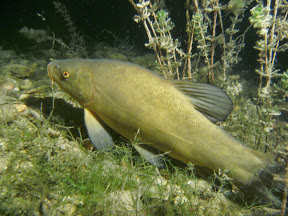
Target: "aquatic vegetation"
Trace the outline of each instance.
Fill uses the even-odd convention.
[[[52,44],[51,50],[53,50],[55,45],[59,45],[63,50],[56,55],[68,58],[66,57],[87,57],[87,50],[86,46],[85,41],[81,35],[78,31],[71,18],[70,14],[65,5],[58,1],[53,1],[54,6],[57,12],[62,16],[65,21],[69,34],[69,43],[65,42],[62,38],[57,38],[53,32],[48,32],[43,29],[37,29],[29,28],[25,26],[20,29],[19,32],[29,39],[34,40],[39,44],[43,44],[48,41],[53,43]]]
[[[208,82],[212,84],[216,83],[226,88],[234,103],[235,107],[225,124],[228,131],[238,137],[244,142],[256,149],[260,149],[265,152],[271,150],[276,153],[286,147],[279,140],[277,116],[282,115],[277,106],[277,101],[285,99],[287,95],[285,83],[287,79],[285,72],[276,68],[276,53],[287,51],[287,1],[276,0],[274,5],[271,1],[258,1],[252,9],[250,5],[253,1],[230,0],[226,5],[218,1],[207,1],[187,0],[185,5],[186,11],[186,30],[187,34],[186,51],[181,51],[181,55],[166,58],[167,44],[175,50],[180,49],[180,44],[177,39],[173,38],[173,29],[177,28],[170,17],[164,1],[141,0],[137,1],[129,0],[138,14],[133,18],[137,22],[142,22],[146,31],[149,41],[149,47],[155,51],[160,68],[163,74],[167,74],[168,69],[165,65],[172,65],[176,62],[180,62],[175,71],[178,79],[183,78],[194,79],[198,76],[200,65],[205,64]],[[255,70],[259,77],[257,92],[256,101],[241,97],[242,85],[239,79],[235,81],[229,79],[229,73],[234,65],[239,62],[239,53],[245,46],[245,36],[249,28],[245,29],[240,27],[241,21],[249,19],[253,27],[257,29],[258,38],[254,47],[258,52],[260,68]],[[161,39],[169,34],[169,43],[166,43],[166,47],[161,46]],[[273,87],[272,83],[277,76],[282,76],[281,80]],[[249,18],[244,16],[244,12],[249,10],[251,14]],[[287,155],[279,160],[285,162]],[[222,21],[229,16],[230,21]],[[171,77],[175,78],[173,73],[169,73]],[[165,25],[157,24],[164,21]],[[173,45],[177,41],[178,46]],[[216,56],[220,54],[221,58]],[[230,122],[232,118],[234,123]],[[274,140],[274,136],[278,137]]]
[[[177,73],[177,79],[187,78],[192,79],[193,73],[197,73],[198,69],[197,65],[200,59],[205,63],[208,72],[207,77],[210,83],[214,84],[214,70],[222,70],[222,79],[226,80],[226,70],[230,69],[234,64],[238,62],[238,55],[244,45],[244,41],[245,31],[242,35],[236,34],[239,30],[238,28],[244,15],[245,10],[252,1],[231,1],[226,5],[219,4],[219,1],[203,1],[199,2],[196,0],[193,1],[187,0],[185,4],[186,12],[186,30],[187,34],[186,49],[185,53],[181,48],[179,39],[174,39],[171,32],[175,26],[172,21],[167,10],[165,10],[165,1],[149,1],[140,0],[139,3],[129,0],[139,14],[134,17],[134,22],[143,22],[149,41],[146,45],[155,51],[160,68],[165,76],[174,78],[174,74]],[[229,15],[231,20],[230,24],[223,21],[223,13]],[[221,59],[214,56],[218,53],[221,53]],[[217,35],[216,28],[220,28],[222,30]],[[192,53],[192,49],[197,49],[197,52]],[[191,67],[196,64],[196,67]]]
[[[237,215],[250,214],[255,210],[257,215],[263,215],[269,212],[280,214],[277,209],[269,209],[236,199],[240,192],[232,188],[224,170],[213,175],[208,182],[197,178],[193,165],[184,168],[167,159],[168,169],[159,169],[149,164],[136,154],[128,144],[119,145],[110,152],[91,151],[91,145],[86,145],[86,135],[82,123],[72,126],[75,107],[57,106],[51,116],[44,112],[49,121],[43,122],[44,105],[52,107],[52,93],[46,99],[37,105],[38,114],[43,119],[31,117],[6,104],[19,102],[17,97],[0,104],[3,117],[0,122],[0,186],[2,190],[0,194],[0,214],[7,215],[43,215],[47,214],[56,215],[66,214],[97,215],[160,215]],[[287,99],[287,71],[278,68],[277,53],[287,51],[287,2],[280,0],[272,1],[231,0],[225,4],[219,0],[211,1],[185,0],[185,21],[187,36],[181,41],[173,36],[177,27],[171,16],[174,9],[169,7],[168,2],[157,0],[139,1],[130,1],[138,13],[133,20],[143,24],[149,41],[144,45],[156,52],[157,68],[167,79],[189,79],[195,81],[206,81],[223,87],[235,103],[231,114],[225,122],[218,123],[238,139],[254,149],[267,152],[275,152],[277,161],[284,164],[287,159],[286,145],[287,137],[287,124],[277,104]],[[65,19],[68,38],[60,38],[50,30],[23,27],[20,32],[40,44],[48,44],[57,54],[44,57],[44,63],[48,58],[87,57],[86,43],[74,24],[67,8],[59,1],[54,2],[55,11]],[[253,26],[257,31],[258,40],[254,48],[259,51],[257,74],[260,80],[256,87],[242,78],[233,78],[231,71],[238,74],[245,73],[237,68],[242,59],[238,56],[245,46],[246,33]],[[125,57],[109,50],[109,57],[114,56],[131,61],[135,57],[129,45]],[[149,63],[140,56],[136,61],[154,69],[154,63],[155,57],[149,58]],[[57,99],[68,100],[56,89],[54,95]],[[251,26],[244,29],[243,24],[250,16]],[[6,93],[13,96],[20,93],[11,92],[10,85]],[[36,75],[47,73],[43,69]],[[259,214],[259,208],[265,209]],[[104,48],[98,47],[99,53]],[[6,137],[16,137],[11,140]],[[90,4],[94,2],[85,0]]]
[[[62,39],[59,39],[54,36],[50,36],[45,30],[41,29],[32,29],[25,26],[18,31],[29,39],[35,40],[38,43],[44,43],[47,41],[51,41],[52,43],[52,50],[53,48],[55,43],[57,43],[63,47],[63,48],[70,49],[69,46],[64,43]]]
[[[141,0],[137,1],[129,0],[134,7],[138,14],[134,18],[134,22],[142,22],[146,31],[149,41],[146,46],[154,50],[157,57],[159,68],[166,78],[174,78],[176,73],[176,79],[188,78],[192,79],[192,75],[199,71],[199,61],[205,62],[207,74],[207,81],[213,84],[216,75],[220,81],[221,85],[227,78],[227,71],[231,71],[232,67],[239,62],[238,55],[245,45],[245,35],[248,29],[240,29],[240,25],[244,18],[244,13],[248,8],[252,1],[250,0],[246,1],[232,0],[226,4],[222,4],[218,1],[207,1],[187,0],[185,5],[186,11],[186,30],[187,34],[186,51],[183,51],[179,40],[173,38],[173,30],[175,26],[166,9],[165,11],[165,1],[147,1]],[[271,105],[271,98],[269,98],[271,84],[274,77],[281,76],[284,72],[275,68],[276,52],[284,52],[288,49],[287,42],[287,7],[285,1],[281,1],[277,0],[273,6],[269,0],[265,7],[264,2],[260,1],[257,5],[250,9],[251,15],[249,19],[254,28],[258,29],[257,33],[260,38],[253,47],[259,51],[259,57],[260,69],[255,69],[259,76],[258,98],[257,104],[261,98]],[[223,16],[229,16],[231,22],[223,21]],[[192,74],[192,65],[195,65],[195,67]],[[221,54],[221,58],[214,56]],[[195,50],[194,54],[191,50]],[[219,74],[221,70],[223,74]]]
[[[173,79],[176,73],[178,79],[180,79],[179,68],[181,65],[181,61],[178,61],[176,56],[178,55],[182,58],[184,54],[180,48],[180,44],[177,39],[175,41],[172,37],[170,31],[173,29],[174,25],[170,18],[168,16],[168,12],[164,10],[158,10],[157,14],[155,11],[159,8],[159,4],[155,4],[153,10],[151,1],[140,1],[137,5],[131,0],[129,0],[139,14],[134,17],[134,21],[138,23],[138,22],[142,21],[148,36],[149,42],[144,45],[154,50],[159,64],[160,70],[167,79]],[[154,17],[154,21],[150,20],[150,16]]]
[[[71,38],[68,45],[71,53],[70,55],[74,56],[83,57],[87,57],[87,51],[85,41],[84,39],[77,30],[77,29],[72,20],[69,12],[65,6],[65,5],[58,1],[53,1],[53,3],[57,12],[62,16],[66,23],[67,28],[68,28],[69,35]]]
[[[284,72],[280,80],[275,85],[274,83],[275,89],[275,93],[278,95],[276,96],[275,97],[275,98],[281,100],[279,101],[284,101],[288,96],[288,71]]]
[[[205,181],[196,179],[191,169],[173,167],[163,170],[159,170],[134,154],[131,147],[124,143],[109,152],[88,150],[82,147],[83,140],[78,139],[74,141],[66,139],[66,129],[45,121],[34,120],[32,123],[29,116],[24,115],[12,121],[7,125],[1,122],[0,127],[1,137],[16,137],[12,139],[0,139],[0,152],[1,156],[0,177],[1,192],[0,197],[0,215],[70,215],[74,214],[89,215],[99,214],[104,215],[157,215],[161,214],[170,215],[175,213],[182,214],[188,214],[193,213],[209,215],[216,215],[229,210],[228,215],[233,215],[244,211],[225,198],[214,192],[211,185]],[[10,130],[11,126],[15,130]],[[171,163],[167,160],[167,164]]]
[[[265,102],[271,103],[270,93],[271,93],[270,87],[271,87],[272,78],[282,75],[275,67],[276,56],[278,52],[285,52],[288,48],[287,40],[288,38],[287,30],[288,24],[287,16],[288,14],[287,3],[282,1],[276,0],[275,4],[272,9],[271,1],[267,1],[266,6],[263,2],[258,4],[251,9],[251,15],[250,20],[254,28],[258,29],[257,33],[260,38],[256,43],[257,44],[253,47],[259,51],[259,58],[260,68],[255,70],[259,75],[258,100],[258,104],[260,99]]]

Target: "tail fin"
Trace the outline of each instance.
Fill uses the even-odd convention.
[[[262,204],[274,206],[274,207],[279,208],[282,206],[282,201],[285,188],[285,182],[286,182],[284,177],[282,178],[278,176],[286,174],[285,173],[285,167],[282,165],[275,162],[274,164],[270,164],[258,174],[254,182],[252,182],[247,188],[247,184],[245,187],[240,187],[240,189],[244,192],[245,196],[245,198],[250,200],[253,201],[257,201],[261,203]]]

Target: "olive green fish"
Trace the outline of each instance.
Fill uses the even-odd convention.
[[[219,88],[205,84],[197,84],[188,82],[167,80],[148,70],[137,65],[116,60],[98,59],[69,59],[52,61],[48,66],[48,73],[51,79],[57,83],[60,87],[80,103],[85,109],[85,121],[89,136],[96,148],[105,149],[113,147],[113,141],[106,129],[108,126],[130,141],[138,132],[142,142],[165,153],[174,158],[184,162],[206,167],[212,170],[227,170],[229,175],[237,185],[249,187],[256,182],[261,182],[260,177],[262,173],[267,173],[269,166],[274,162],[269,155],[246,147],[214,123],[226,117],[232,109],[231,99]],[[153,160],[153,153],[139,145],[134,145],[141,155],[153,163],[160,164],[158,159]]]

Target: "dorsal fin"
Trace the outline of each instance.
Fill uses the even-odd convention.
[[[99,117],[95,114],[86,109],[84,109],[84,116],[85,124],[87,129],[88,135],[93,145],[99,150],[104,150],[111,149],[114,145],[114,143],[111,136],[107,131],[107,127]]]
[[[177,89],[187,96],[195,108],[203,114],[213,122],[224,121],[230,113],[233,108],[233,104],[230,98],[221,88],[207,84],[197,83],[193,83],[186,81],[180,81],[176,80],[172,82]]]

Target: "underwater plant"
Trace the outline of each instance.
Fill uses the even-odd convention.
[[[132,0],[128,0],[134,7],[138,14],[134,18],[134,22],[143,22],[149,41],[145,46],[147,46],[155,51],[159,65],[160,70],[165,74],[169,73],[171,75],[177,74],[177,79],[181,79],[185,78],[192,79],[194,74],[200,69],[197,66],[201,58],[206,65],[207,75],[207,82],[214,84],[214,69],[222,69],[222,79],[226,80],[226,71],[238,62],[238,55],[244,45],[245,32],[240,35],[235,34],[239,31],[238,27],[243,18],[245,9],[249,6],[252,0],[246,1],[231,0],[227,5],[222,5],[218,1],[200,1],[202,2],[187,0],[185,4],[186,12],[186,31],[187,35],[186,52],[181,49],[181,44],[178,39],[174,39],[171,32],[175,26],[170,17],[168,12],[165,8],[165,1],[158,0],[154,1],[148,0],[149,1],[140,0],[137,4]],[[223,22],[223,13],[230,15],[231,22],[227,24]],[[216,53],[221,53],[222,57],[218,58],[215,57]],[[192,53],[193,46],[198,52]],[[192,64],[197,65],[193,69],[192,73]],[[175,70],[171,72],[174,66]],[[180,74],[180,67],[182,70]]]
[[[147,46],[155,51],[159,67],[166,78],[188,79],[199,81],[199,74],[205,72],[208,83],[220,85],[227,90],[233,101],[236,105],[234,109],[226,124],[235,129],[242,127],[237,122],[244,122],[247,127],[243,137],[250,137],[255,140],[247,143],[253,147],[262,151],[271,151],[278,155],[277,151],[282,151],[287,147],[279,143],[280,137],[277,118],[281,113],[277,106],[277,102],[285,100],[287,96],[287,72],[280,70],[277,64],[277,53],[287,51],[288,27],[287,17],[288,13],[287,1],[278,0],[272,1],[233,0],[224,3],[218,0],[214,1],[209,0],[205,1],[189,0],[183,3],[186,11],[186,44],[184,45],[177,39],[173,37],[173,30],[177,29],[168,11],[172,10],[164,0],[138,0],[129,0],[138,14],[134,16],[134,21],[143,23],[149,40]],[[256,37],[258,37],[254,47],[259,53],[257,60],[259,64],[255,71],[258,75],[259,79],[257,90],[251,93],[252,100],[242,97],[242,88],[239,93],[237,86],[242,86],[239,78],[235,81],[229,75],[233,66],[237,65],[241,60],[238,55],[245,46],[246,33],[252,26],[257,30]],[[287,152],[280,157],[276,155],[276,159],[284,164],[287,159]],[[241,27],[241,22],[250,20],[251,25],[245,28]],[[168,35],[170,39],[165,43],[165,47],[161,44]],[[167,58],[168,46],[172,54]],[[244,17],[244,13],[250,11],[251,15]],[[171,65],[176,65],[174,71],[171,72]],[[252,99],[255,92],[257,93],[256,100]],[[234,123],[229,122],[230,118],[234,119]],[[271,137],[276,136],[276,143]],[[286,203],[286,196],[282,203]],[[204,70],[200,69],[204,64]]]
[[[43,29],[37,29],[29,28],[25,26],[20,29],[19,32],[27,38],[35,41],[40,44],[50,41],[52,42],[52,46],[51,49],[52,51],[55,45],[56,44],[60,45],[63,50],[61,54],[67,58],[68,57],[86,57],[89,55],[88,54],[85,41],[82,35],[78,32],[76,27],[73,22],[69,12],[65,5],[62,3],[58,1],[53,1],[54,6],[56,10],[63,18],[66,24],[69,34],[69,43],[65,42],[64,42],[62,38],[57,38],[53,32],[51,33]],[[45,20],[44,16],[42,20]],[[64,49],[65,52],[63,52]]]
[[[270,0],[265,4],[261,0],[256,6],[251,9],[251,13],[250,22],[252,23],[254,28],[258,29],[257,33],[260,38],[256,43],[254,48],[259,51],[259,57],[258,61],[260,65],[259,69],[254,70],[259,74],[258,101],[257,99],[258,104],[262,99],[262,102],[271,104],[271,96],[270,98],[272,78],[279,76],[285,72],[279,73],[279,69],[275,68],[276,58],[277,52],[285,52],[288,48],[288,41],[287,43],[288,35],[287,31],[288,29],[288,22],[287,18],[288,12],[287,3],[286,1],[276,0],[273,7]]]
[[[283,33],[276,29],[279,33],[279,46],[271,48],[273,64],[273,72],[267,78],[265,69],[272,66],[265,62],[270,56],[269,43],[259,50],[259,63],[263,70],[259,75],[261,68],[256,71],[261,80],[258,90],[258,104],[254,97],[254,91],[257,95],[257,87],[247,94],[247,84],[238,78],[234,79],[230,75],[231,69],[241,61],[239,54],[245,45],[246,32],[253,26],[261,31],[257,24],[257,19],[264,20],[266,15],[272,23],[266,28],[268,32],[271,31],[276,6],[270,2],[270,9],[268,14],[263,2],[256,2],[261,6],[250,8],[255,5],[255,1],[230,0],[227,4],[219,0],[211,1],[186,0],[185,5],[185,18],[183,22],[186,26],[186,40],[181,41],[173,36],[177,27],[170,16],[172,10],[165,5],[165,1],[155,0],[141,1],[129,0],[139,14],[134,17],[135,22],[143,23],[148,37],[148,41],[145,46],[155,51],[158,63],[158,68],[167,79],[187,79],[200,82],[200,75],[204,75],[206,81],[212,84],[219,85],[225,89],[234,102],[234,109],[226,121],[219,124],[247,145],[261,151],[270,152],[279,152],[286,148],[281,141],[282,134],[277,129],[277,117],[281,114],[274,104],[287,98],[287,72],[277,71],[276,52],[285,51],[287,45],[285,45],[287,31],[285,31],[286,13],[285,1],[278,1],[277,17],[282,21]],[[54,2],[57,12],[61,14],[66,22],[68,34],[72,40],[67,42],[57,38],[44,30],[24,29],[31,38],[41,43],[48,41],[59,44],[68,53],[57,57],[85,56],[86,51],[85,42],[75,27],[69,14],[63,3]],[[140,213],[139,200],[144,200],[151,203],[154,197],[144,192],[150,185],[144,187],[143,178],[140,182],[136,176],[131,188],[136,184],[141,186],[136,194],[131,195],[135,204],[134,208],[136,213]],[[86,193],[93,194],[89,190],[94,187],[93,180],[96,174],[92,174],[90,187],[85,189],[85,180],[69,181],[63,183],[82,192],[84,187],[83,197],[89,202]],[[226,177],[225,169],[215,175],[215,181],[220,181],[220,187],[216,193],[228,194],[223,188],[231,180]],[[161,209],[161,205],[166,206],[169,199],[170,204],[176,202],[177,192],[170,191],[168,199],[164,195],[155,209]],[[256,17],[249,28],[245,29],[241,26],[242,20],[247,19],[243,13],[251,9],[255,14],[250,17]],[[105,195],[114,190],[113,183],[106,186],[101,184],[101,190]],[[116,182],[118,187],[123,191],[127,189],[126,177]],[[176,205],[169,208],[166,212],[177,212],[190,214],[189,207],[183,208],[183,212],[174,209]],[[127,159],[119,159],[124,167],[131,166],[131,158]],[[190,195],[197,192],[188,188],[189,205],[194,202]],[[266,94],[266,86],[270,78],[270,84],[269,94]],[[285,154],[277,158],[282,163],[286,158]],[[184,182],[179,180],[181,187],[187,188]],[[119,154],[119,147],[112,154]],[[124,149],[126,155],[132,149]],[[159,194],[163,193],[163,188],[159,187]],[[259,34],[259,40],[263,40],[263,35]],[[93,171],[93,160],[89,166]],[[150,184],[154,184],[149,174]],[[203,207],[203,203],[199,202],[198,206]],[[147,173],[141,173],[142,176],[148,176]],[[71,176],[75,170],[71,169]],[[80,176],[85,178],[86,173]],[[276,137],[276,142],[271,138]],[[108,158],[112,157],[108,152]],[[174,178],[180,178],[176,174]],[[124,185],[118,185],[122,181]],[[158,176],[157,171],[154,179]],[[113,179],[112,173],[109,178]],[[102,182],[110,181],[106,179]],[[251,70],[250,74],[255,73]],[[68,166],[64,163],[63,167]]]

